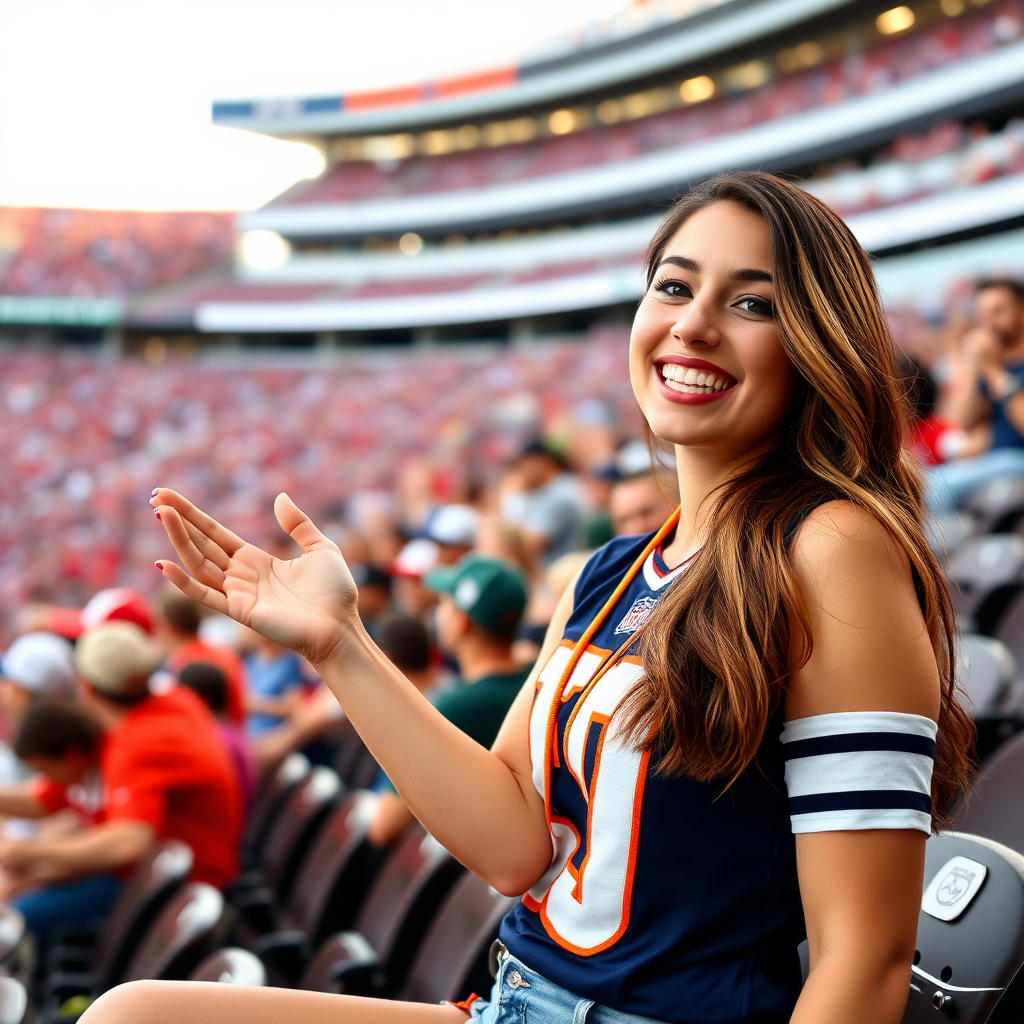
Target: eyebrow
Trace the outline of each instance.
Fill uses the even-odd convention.
[[[730,275],[731,279],[741,281],[761,281],[771,283],[773,279],[770,273],[759,269],[745,268],[737,271]],[[671,265],[692,273],[701,273],[700,264],[690,258],[677,256],[669,256],[660,261],[657,269],[665,265]]]

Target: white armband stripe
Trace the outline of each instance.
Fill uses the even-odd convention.
[[[884,712],[849,712],[815,716],[786,723],[781,736],[786,758],[785,773],[793,832],[802,833],[821,831],[887,828],[908,828],[930,831],[931,779],[934,760],[936,724],[923,716]]]

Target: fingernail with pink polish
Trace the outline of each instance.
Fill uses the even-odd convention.
[[[153,489],[151,493],[151,497],[156,496],[160,488],[158,487]]]
[[[158,571],[162,572],[163,569],[162,562],[158,561],[154,563]]]
[[[154,509],[154,513],[155,517],[159,520],[163,520],[162,519],[161,513],[159,509]]]

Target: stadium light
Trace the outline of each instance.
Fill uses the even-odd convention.
[[[424,243],[422,237],[418,234],[414,232],[407,232],[400,237],[398,245],[401,252],[407,256],[413,256],[417,255],[422,251]]]
[[[261,229],[255,229],[243,233],[240,237],[238,245],[238,258],[243,268],[260,271],[274,270],[287,262],[291,253],[291,244],[275,231]]]
[[[900,6],[884,12],[877,17],[875,22],[877,30],[884,35],[889,35],[901,32],[913,26],[916,20],[913,12],[908,6]]]
[[[687,103],[698,103],[710,98],[715,93],[715,85],[710,77],[703,75],[684,81],[680,87],[680,98]]]

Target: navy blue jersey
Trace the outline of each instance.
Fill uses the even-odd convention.
[[[591,679],[609,652],[618,650],[644,621],[685,565],[669,573],[657,550],[652,553],[591,640],[562,692],[550,770],[545,753],[552,700],[573,648],[650,540],[632,537],[613,540],[590,559],[577,584],[575,605],[561,644],[540,674],[529,728],[534,781],[542,795],[549,785],[554,856],[550,870],[502,922],[501,938],[512,953],[541,974],[574,993],[618,1010],[676,1024],[781,1024],[791,1017],[801,986],[797,949],[804,930],[786,788],[781,713],[768,729],[755,764],[729,789],[657,773],[655,759],[635,749],[610,721],[615,708],[640,678],[641,668],[633,648],[593,684]]]

